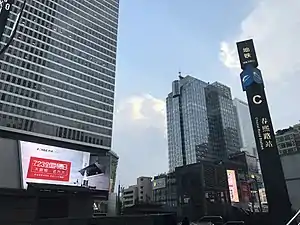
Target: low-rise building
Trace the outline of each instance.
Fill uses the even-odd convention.
[[[281,157],[281,161],[284,173],[285,178],[290,199],[293,209],[298,210],[300,207],[300,194],[299,190],[300,184],[300,124],[297,124],[292,127],[286,129],[278,130],[276,133],[276,139],[279,153]]]
[[[160,204],[169,207],[174,208],[172,207],[177,207],[177,198],[176,181],[176,177],[174,172],[166,174],[161,174],[153,178],[153,186],[152,199],[154,203]]]
[[[224,216],[225,208],[230,204],[235,206],[248,208],[249,198],[249,189],[247,186],[247,168],[245,164],[240,162],[235,162],[231,160],[220,160],[216,161],[206,160],[202,160],[200,163],[192,164],[176,168],[175,172],[176,176],[177,196],[177,200],[178,204],[177,208],[178,216],[188,216],[191,220],[195,221],[206,215],[219,215]]]
[[[138,202],[141,203],[150,203],[152,199],[152,177],[141,177],[137,178],[138,198]]]
[[[122,197],[123,207],[129,207],[134,206],[138,199],[138,190],[137,185],[133,185],[123,190]]]
[[[286,129],[278,130],[276,133],[276,140],[278,148],[279,154],[282,155],[287,155],[296,153],[300,152],[300,124],[297,124],[292,127],[290,127]]]
[[[131,207],[137,204],[146,203],[150,203],[152,199],[152,177],[141,177],[137,178],[137,184],[133,185],[130,186],[122,191],[122,197],[123,207]]]

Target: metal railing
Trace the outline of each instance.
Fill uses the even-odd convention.
[[[286,225],[290,225],[297,217],[300,213],[300,208],[297,212],[290,220]],[[300,222],[297,224],[300,225]]]

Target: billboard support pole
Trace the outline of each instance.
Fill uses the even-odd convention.
[[[278,151],[273,127],[264,88],[264,84],[261,72],[258,68],[258,63],[253,42],[253,39],[248,40],[237,43],[237,47],[242,71],[240,75],[243,91],[245,91],[247,96],[254,134],[264,182],[269,209],[270,218],[272,218],[272,224],[286,224],[292,216],[292,211],[286,184],[280,158]]]

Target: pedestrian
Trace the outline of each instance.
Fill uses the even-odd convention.
[[[182,222],[182,225],[190,225],[190,222],[188,218],[186,217],[185,216]]]

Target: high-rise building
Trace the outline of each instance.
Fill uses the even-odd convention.
[[[220,158],[224,157],[239,150],[239,144],[237,127],[231,95],[230,88],[217,82],[210,84],[190,76],[182,77],[181,75],[178,80],[173,81],[172,86],[172,92],[168,94],[166,101],[167,115],[168,144],[169,162],[169,170],[172,171],[177,167],[188,164],[192,164],[200,161],[204,158]]]
[[[206,87],[206,95],[207,113],[209,128],[209,147],[212,152],[211,154],[217,158],[227,158],[231,154],[235,153],[239,151],[239,143],[237,125],[230,88],[218,82],[214,82]]]
[[[177,167],[187,164],[195,163],[200,159],[200,152],[204,152],[208,152],[208,135],[209,133],[205,94],[205,88],[208,84],[191,76],[181,77],[180,75],[180,79],[172,82],[172,91],[168,96],[166,100],[167,118],[168,143],[169,165],[169,170],[172,171]],[[197,156],[196,152],[199,152]]]
[[[77,0],[32,0],[27,2],[20,24],[13,42],[5,54],[0,57],[0,131],[8,136],[19,135],[30,137],[31,141],[40,142],[45,139],[49,141],[76,144],[107,150],[111,150],[114,97],[118,18],[119,4],[118,0],[81,1]],[[12,7],[1,43],[2,46],[7,41],[22,1],[18,0]]]
[[[241,150],[246,151],[251,155],[257,157],[258,157],[256,148],[256,144],[253,131],[249,108],[247,103],[239,99],[235,98],[233,101],[235,113],[237,117],[238,127],[238,131],[241,149]]]

